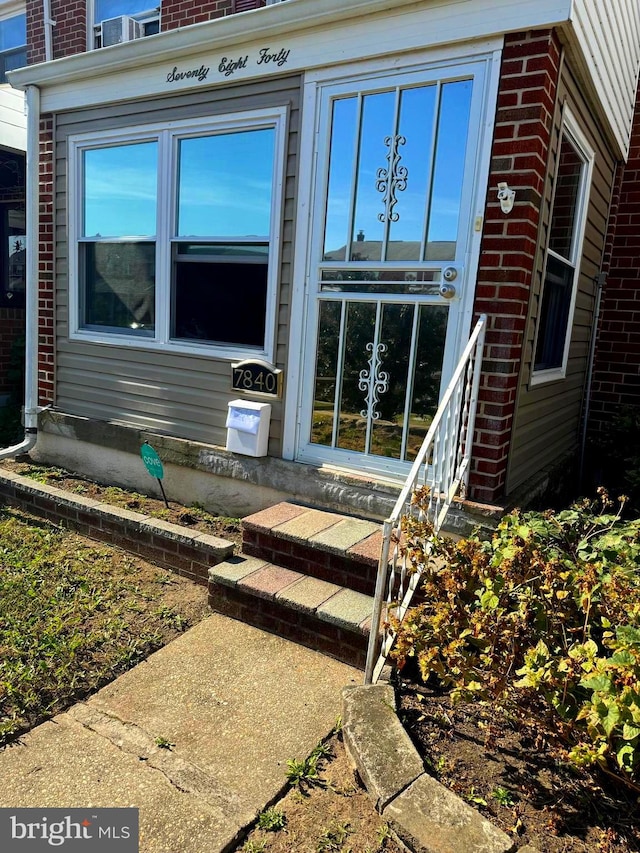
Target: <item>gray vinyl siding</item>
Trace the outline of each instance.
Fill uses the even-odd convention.
[[[507,494],[511,493],[528,479],[574,450],[578,446],[595,299],[595,278],[600,271],[605,240],[609,205],[616,165],[615,159],[578,88],[569,66],[565,61],[562,74],[552,133],[551,150],[541,218],[536,268],[534,276],[518,392],[507,479]],[[566,378],[530,387],[536,323],[540,300],[544,258],[550,215],[550,206],[561,127],[563,102],[571,110],[595,155],[585,233],[567,369]]]
[[[240,112],[257,109],[284,106],[288,107],[288,135],[285,154],[284,192],[276,317],[275,359],[277,366],[286,371],[291,285],[299,122],[300,77],[271,79],[266,83],[237,85],[147,101],[116,104],[107,110],[103,108],[62,113],[56,116],[55,228],[56,248],[56,408],[67,413],[104,421],[111,421],[215,445],[224,445],[226,440],[225,422],[228,401],[242,395],[230,390],[231,369],[229,360],[138,348],[131,346],[96,344],[69,339],[68,314],[67,176],[67,136],[79,133],[122,129],[132,126]],[[269,455],[281,456],[283,401],[270,400],[272,408]]]

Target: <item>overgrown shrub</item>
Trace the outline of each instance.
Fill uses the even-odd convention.
[[[640,775],[640,521],[621,522],[622,502],[615,514],[603,489],[596,504],[583,501],[560,513],[512,513],[504,517],[489,543],[476,536],[457,542],[435,536],[432,553],[426,554],[424,544],[430,526],[413,518],[405,523],[404,538],[412,564],[423,571],[421,586],[424,602],[410,611],[400,627],[394,655],[401,665],[409,657],[416,657],[423,679],[434,678],[460,698],[504,699],[525,707],[523,693],[537,696],[544,702],[566,744],[567,756],[577,764],[596,763],[630,782]],[[424,494],[416,495],[417,503],[426,498]]]

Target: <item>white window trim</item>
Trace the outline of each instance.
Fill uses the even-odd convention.
[[[542,278],[542,284],[538,301],[538,311],[532,353],[530,387],[565,379],[569,354],[581,267],[584,240],[591,189],[595,153],[588,142],[571,110],[565,105],[563,112],[563,120],[561,129],[560,144],[564,135],[568,138],[584,162],[576,206],[576,216],[571,254],[571,258],[562,258],[547,247],[545,251],[545,257]],[[536,371],[534,366],[540,325],[540,320],[547,266],[548,256],[556,257],[560,260],[572,264],[574,269],[571,295],[563,353],[562,366]],[[555,202],[555,195],[557,176],[556,171],[551,211]]]
[[[68,141],[69,169],[68,189],[69,285],[69,340],[89,343],[201,356],[218,359],[263,358],[273,363],[275,353],[280,251],[284,188],[284,161],[288,111],[286,106],[214,117],[168,122],[159,125],[139,126],[112,133],[97,132],[70,136]],[[234,346],[182,341],[170,338],[171,271],[171,249],[176,211],[176,174],[177,140],[189,136],[227,131],[266,128],[274,128],[273,188],[271,206],[271,227],[269,242],[267,292],[264,347]],[[81,328],[79,307],[82,283],[80,279],[78,246],[82,228],[83,195],[82,152],[87,149],[154,140],[159,142],[158,159],[157,234],[148,236],[156,241],[155,334],[147,338],[123,332],[107,332]]]

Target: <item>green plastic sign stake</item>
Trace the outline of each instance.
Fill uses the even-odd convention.
[[[141,447],[141,456],[144,464],[149,474],[153,477],[157,479],[166,507],[169,508],[169,504],[166,496],[162,482],[164,475],[164,470],[162,462],[158,454],[152,446],[145,442]]]

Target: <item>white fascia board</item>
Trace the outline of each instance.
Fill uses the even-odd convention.
[[[422,47],[494,37],[507,32],[558,25],[570,20],[572,0],[421,0],[394,0],[391,9],[389,0],[288,0],[259,9],[189,26],[122,44],[70,56],[16,70],[8,75],[12,86],[23,89],[30,85],[38,86],[46,97],[47,90],[59,90],[66,84],[82,84],[85,104],[122,100],[123,89],[112,91],[110,98],[93,98],[92,81],[120,72],[128,72],[130,84],[125,90],[127,97],[136,96],[135,77],[150,67],[183,61],[188,57],[242,54],[244,46],[255,42],[281,44],[295,36],[307,35],[309,41],[320,31],[349,29],[350,22],[359,30],[377,20],[393,24],[421,13],[429,25],[420,33]],[[369,55],[391,53],[404,49],[393,39],[383,39]],[[300,59],[297,68],[310,67]],[[295,69],[289,64],[279,72]],[[53,107],[43,103],[43,111]],[[56,108],[62,108],[62,97]],[[354,58],[345,54],[344,60]]]

